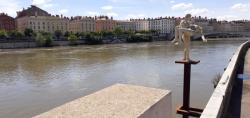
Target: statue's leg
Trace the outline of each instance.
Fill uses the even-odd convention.
[[[184,44],[184,60],[188,60],[189,62],[190,58],[189,56],[190,46],[190,33],[188,32],[184,32],[183,38]]]
[[[173,41],[172,42],[172,43],[176,43],[180,41],[178,41],[179,39],[179,32],[178,34],[179,30],[179,27],[177,25],[175,28],[175,36]]]
[[[178,32],[179,37],[178,38],[179,42],[182,42],[183,36],[184,31],[181,29],[179,29]]]

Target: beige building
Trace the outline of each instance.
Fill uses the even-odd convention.
[[[131,19],[132,23],[133,21],[135,25],[135,30],[138,31],[149,31],[150,30],[149,27],[150,23],[149,25],[149,20],[147,19]]]
[[[151,19],[149,21],[149,29],[151,30],[155,30],[162,34],[172,34],[174,33],[175,25],[175,20],[174,18],[166,17],[165,18],[161,18]]]
[[[69,25],[69,31],[72,32],[76,33],[79,32],[79,33],[84,32],[95,32],[96,28],[96,23],[95,18],[91,17],[85,17],[77,16],[70,20]]]
[[[69,19],[65,17],[59,17],[58,15],[56,16],[27,16],[21,17],[16,19],[17,29],[18,31],[22,32],[27,28],[31,29],[36,32],[38,32],[40,31],[53,33],[57,30],[59,30],[64,33],[67,31],[68,31],[69,25]]]
[[[118,20],[117,23],[117,27],[121,28],[123,31],[129,31],[130,30],[135,31],[135,23],[130,21],[122,20]]]
[[[112,31],[117,27],[117,23],[114,19],[113,21],[113,17],[109,18],[108,16],[100,16],[95,18],[96,20],[96,30],[97,32],[104,31]]]

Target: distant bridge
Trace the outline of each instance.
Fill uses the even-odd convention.
[[[213,32],[211,33],[204,33],[204,36],[207,38],[229,38],[244,37],[250,37],[250,33],[248,32]],[[197,34],[193,36],[192,35],[192,40],[201,40],[201,34]],[[170,37],[169,39],[173,40],[175,36],[173,34],[172,36],[168,36]]]
[[[204,33],[204,36],[207,38],[229,38],[244,37],[249,37],[250,35],[250,33],[248,32],[215,32],[211,33]],[[195,35],[191,38],[194,40],[201,40],[201,35]]]

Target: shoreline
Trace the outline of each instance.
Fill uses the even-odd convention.
[[[0,43],[0,48],[1,50],[8,49],[29,49],[44,48],[61,47],[73,47],[87,45],[87,46],[91,46],[92,45],[84,44],[83,41],[78,41],[78,45],[70,45],[70,41],[55,41],[51,44],[53,45],[49,47],[42,47],[37,45],[36,42],[8,42]],[[247,37],[243,38],[207,38],[208,41],[246,41],[250,40],[250,37]],[[121,42],[119,43],[111,43],[95,44],[98,45],[105,45],[122,44],[129,44],[142,43],[146,43],[144,42],[139,42],[131,43],[125,42]],[[172,42],[169,40],[157,40],[155,41],[151,41],[154,42]],[[149,41],[148,43],[150,43]]]

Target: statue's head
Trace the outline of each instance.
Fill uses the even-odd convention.
[[[191,14],[186,14],[185,19],[190,20],[192,18]]]

